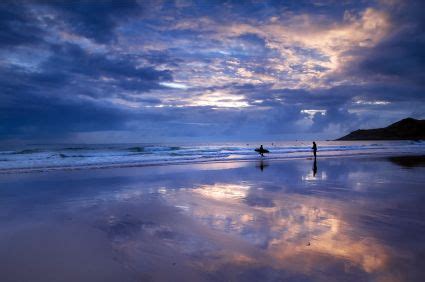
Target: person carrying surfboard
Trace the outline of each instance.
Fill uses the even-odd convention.
[[[269,152],[268,150],[263,148],[263,145],[261,145],[260,148],[256,148],[255,151],[259,153],[262,157],[264,157],[264,153],[269,153]]]

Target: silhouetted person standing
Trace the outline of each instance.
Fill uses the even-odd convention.
[[[316,158],[317,146],[315,142],[313,140],[313,144],[312,148],[314,156],[314,158]]]
[[[260,154],[263,158],[264,156],[263,152],[264,150],[263,145],[260,145]]]

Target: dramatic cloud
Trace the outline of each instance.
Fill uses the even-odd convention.
[[[103,142],[163,141],[182,140],[233,140],[333,138],[359,127],[378,127],[408,116],[425,118],[425,58],[424,4],[419,1],[343,1],[297,1],[286,3],[277,1],[225,2],[157,1],[3,1],[0,5],[0,140],[44,140]]]
[[[18,5],[11,1],[10,2],[6,1],[0,5],[0,46],[13,46],[36,43],[40,41],[44,31],[36,24],[35,25],[36,19],[28,10],[24,5]]]
[[[137,15],[142,10],[136,0],[123,0],[119,1],[109,0],[104,0],[100,2],[87,0],[81,0],[71,1],[63,0],[61,1],[44,1],[53,12],[57,12],[54,17],[56,23],[67,28],[80,35],[94,40],[99,43],[107,43],[116,39],[114,32],[119,23],[125,21],[130,17]]]
[[[406,3],[402,2],[395,6],[391,7],[391,18],[393,23],[391,32],[373,48],[362,50],[363,53],[361,59],[356,63],[358,75],[373,76],[377,79],[389,81],[397,80],[397,82],[424,84],[425,74],[425,16],[422,12],[425,8],[425,4],[420,2],[410,3]]]

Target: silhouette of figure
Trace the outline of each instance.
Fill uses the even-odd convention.
[[[313,170],[312,168],[313,172],[313,176],[315,177],[317,173],[317,161],[315,157],[313,165]]]
[[[255,149],[256,152],[259,153],[263,158],[264,156],[265,153],[269,153],[269,152],[268,150],[263,148],[263,145],[260,145],[260,147]]]
[[[313,144],[312,148],[314,156],[315,160],[316,158],[317,146],[315,142],[313,140]]]

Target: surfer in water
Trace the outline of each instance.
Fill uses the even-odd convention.
[[[313,144],[312,148],[314,156],[315,160],[316,158],[317,146],[315,142],[313,140]]]

